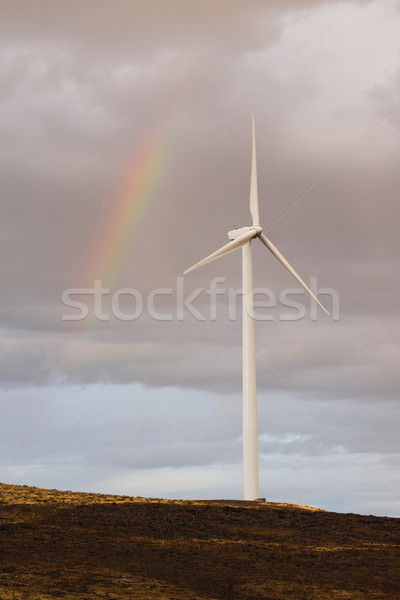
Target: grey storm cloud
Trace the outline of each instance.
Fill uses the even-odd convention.
[[[189,423],[154,413],[155,428],[168,421],[170,434],[156,442],[157,433],[149,430],[147,443],[137,430],[134,451],[126,458],[114,435],[125,419],[113,421],[107,447],[101,450],[89,423],[86,430],[89,443],[81,452],[87,464],[136,469],[237,463],[240,443],[241,330],[240,295],[236,301],[236,319],[230,319],[228,291],[241,289],[240,254],[234,253],[179,280],[184,270],[226,242],[226,231],[249,223],[250,115],[255,109],[261,222],[265,231],[307,283],[314,276],[320,288],[332,288],[339,298],[338,319],[330,319],[320,312],[313,321],[306,296],[293,295],[305,308],[303,319],[289,320],[294,311],[279,302],[280,291],[296,287],[290,276],[260,244],[254,244],[254,285],[272,293],[277,306],[258,309],[270,318],[256,322],[257,373],[260,396],[270,399],[296,394],[319,407],[359,452],[389,456],[398,453],[393,424],[398,410],[400,341],[398,312],[400,285],[398,274],[400,75],[398,31],[400,16],[397,2],[252,1],[248,2],[118,2],[3,2],[0,26],[0,131],[1,216],[0,377],[10,420],[20,423],[23,390],[113,385],[137,362],[119,386],[141,385],[146,391],[177,390],[185,394],[214,394],[215,422],[226,420],[226,437],[204,417],[202,434],[192,440],[183,439]],[[272,437],[282,424],[279,404],[272,403],[261,427],[264,462],[269,454],[313,456],[335,452],[338,441],[308,426],[308,421],[285,422],[279,440]],[[93,288],[96,279],[111,291],[102,298],[102,309],[110,320],[95,320],[93,296],[70,296],[87,302],[89,316],[79,323],[62,318],[78,312],[61,301],[66,289]],[[124,183],[152,146],[154,154],[145,191],[125,198],[134,207],[132,220],[123,210]],[[144,300],[144,312],[133,321],[118,320],[112,313],[112,294],[123,288],[135,289]],[[40,394],[27,392],[25,406],[39,404],[37,419],[50,411],[51,432],[61,435],[62,427],[50,403],[40,405]],[[209,289],[214,278],[223,276],[226,293],[218,297],[216,320],[210,320]],[[198,321],[187,308],[179,318],[179,285],[186,299],[199,288],[201,292],[192,306],[206,318]],[[155,289],[171,290],[156,297],[157,312],[171,320],[151,318],[145,303]],[[134,301],[126,295],[121,300],[121,312],[134,311]],[[40,443],[27,433],[31,455],[40,454]],[[21,445],[9,455],[29,462]],[[63,460],[79,460],[67,443]],[[180,436],[186,450],[170,441]]]

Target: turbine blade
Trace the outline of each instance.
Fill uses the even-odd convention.
[[[281,263],[295,278],[301,285],[327,314],[330,315],[329,313],[310,289],[296,272],[286,260],[279,251],[269,239],[262,233],[258,235],[259,238],[271,252]]]
[[[252,158],[251,171],[250,194],[250,210],[252,217],[253,222],[253,226],[260,226],[259,220],[258,197],[257,172],[256,149],[255,129],[254,110],[252,116]]]
[[[239,248],[256,236],[256,232],[253,230],[249,230],[251,231],[246,232],[237,238],[231,241],[218,250],[211,254],[194,265],[183,273],[184,275],[194,270],[203,265],[227,254]]]

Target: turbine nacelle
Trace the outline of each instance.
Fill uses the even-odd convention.
[[[239,229],[235,229],[228,232],[228,237],[230,240],[234,240],[238,238],[244,234],[249,232],[253,230],[254,232],[254,237],[258,235],[262,232],[262,228],[258,226],[254,226],[252,227],[246,226],[248,227],[243,227]]]

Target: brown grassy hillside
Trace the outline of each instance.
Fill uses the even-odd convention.
[[[288,505],[268,503],[173,501],[66,492],[0,484],[0,600],[96,599],[230,599],[295,600],[348,599],[357,600],[400,599],[400,519],[334,513]]]

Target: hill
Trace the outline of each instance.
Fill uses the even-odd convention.
[[[0,484],[0,600],[51,600],[62,598],[85,600],[101,598],[119,600],[153,599],[180,600],[258,599],[333,600],[398,600],[400,596],[400,519],[332,513],[320,510],[283,504],[231,501],[179,501],[69,492]]]

